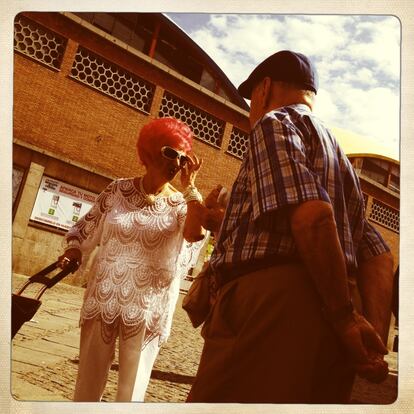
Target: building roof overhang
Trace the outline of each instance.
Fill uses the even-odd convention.
[[[347,156],[360,157],[370,157],[382,159],[398,164],[399,164],[399,153],[393,148],[380,144],[371,138],[363,136],[357,134],[340,128],[334,127],[330,128]]]
[[[218,65],[191,37],[188,33],[175,22],[165,13],[159,13],[160,18],[164,24],[168,26],[176,35],[180,37],[182,41],[186,42],[189,48],[193,50],[210,70],[219,79],[223,86],[237,105],[244,110],[249,111],[249,106],[242,96],[238,92],[236,87],[224,72]]]

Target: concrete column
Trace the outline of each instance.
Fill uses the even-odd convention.
[[[61,64],[60,69],[60,73],[59,71],[60,76],[67,77],[71,72],[74,60],[79,44],[71,39],[68,39],[64,55]]]
[[[231,123],[227,122],[226,121],[225,127],[223,133],[223,137],[222,141],[221,146],[222,151],[226,152],[230,142],[231,133],[233,129],[233,125]]]
[[[20,200],[13,223],[13,238],[24,239],[29,220],[44,171],[44,166],[32,162],[30,166]]]
[[[151,106],[150,115],[151,118],[154,119],[158,118],[158,116],[159,110],[161,106],[162,100],[165,90],[165,89],[157,85],[155,90],[154,95]]]
[[[355,159],[354,158],[353,166],[355,170],[358,174],[361,173],[363,162],[363,158],[359,158],[359,157]]]
[[[373,203],[373,197],[371,195],[367,195],[367,202],[365,208],[365,215],[367,219],[371,216],[370,215]]]

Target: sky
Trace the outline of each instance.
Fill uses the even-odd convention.
[[[315,62],[319,76],[319,87],[314,111],[328,126],[341,128],[372,139],[381,145],[391,148],[397,155],[399,148],[400,122],[400,21],[395,16],[363,15],[289,15],[267,14],[215,14],[167,13],[168,17],[188,34],[220,67],[236,87],[245,80],[257,64],[278,50],[288,49],[308,55]]]

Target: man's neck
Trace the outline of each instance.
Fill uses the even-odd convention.
[[[269,112],[270,110],[287,106],[297,104],[303,104],[309,107],[312,112],[313,108],[313,100],[308,96],[304,95],[300,93],[292,93],[282,97],[276,97],[270,101],[265,113]]]

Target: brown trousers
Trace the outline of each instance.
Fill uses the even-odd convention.
[[[299,264],[286,264],[252,272],[228,283],[220,289],[216,303],[203,328],[202,332],[205,342],[196,378],[187,400],[191,402],[284,403],[347,403],[349,399],[354,378],[354,374],[334,333],[322,314],[320,301],[305,268]]]

